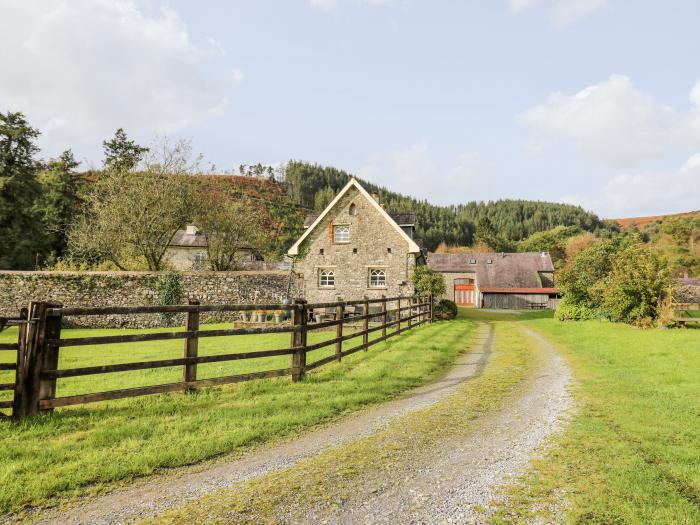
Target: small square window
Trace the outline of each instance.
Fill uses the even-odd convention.
[[[486,262],[488,264],[492,264],[493,260],[492,262],[492,259],[487,259]]]
[[[353,254],[357,254],[358,253],[358,249],[357,248],[353,248]]]
[[[386,270],[382,269],[369,269],[369,288],[386,288]]]
[[[319,287],[335,287],[335,276],[333,270],[319,270]]]
[[[319,251],[320,256],[321,255],[324,255],[324,250],[322,247]]]
[[[350,235],[349,226],[338,225],[334,225],[333,230],[333,242],[338,244],[345,243],[350,243]]]
[[[469,262],[469,264],[476,264],[477,260],[476,262],[476,259],[470,259]]]
[[[387,253],[391,254],[392,252],[392,248],[390,247],[388,248],[387,249]]]

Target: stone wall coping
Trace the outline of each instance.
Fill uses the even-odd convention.
[[[4,275],[11,276],[24,276],[59,277],[64,276],[68,277],[91,276],[125,277],[156,276],[167,272],[139,271],[33,271],[11,270],[0,270],[0,277]],[[243,270],[239,271],[208,271],[186,272],[176,272],[184,276],[191,276],[208,277],[212,276],[265,275],[289,275],[289,271],[279,270]]]

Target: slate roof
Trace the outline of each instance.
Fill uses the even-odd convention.
[[[400,226],[411,226],[415,225],[416,217],[416,213],[396,213],[398,214],[389,213],[389,216]],[[318,217],[320,214],[308,214],[305,219],[304,224],[304,228],[310,227]]]
[[[194,234],[188,234],[186,230],[178,230],[170,242],[169,246],[186,247],[207,247],[207,243],[206,236],[201,231]]]
[[[544,293],[550,293],[548,288],[543,288],[538,272],[555,272],[550,255],[537,252],[524,253],[428,253],[427,264],[435,271],[447,273],[465,273],[472,272],[476,274],[476,283],[480,290],[490,289],[494,290],[517,289],[539,289]],[[477,262],[471,264],[472,259]]]

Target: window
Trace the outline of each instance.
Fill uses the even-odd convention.
[[[390,254],[392,253],[392,248],[390,247],[388,248],[387,249],[387,253]]]
[[[382,269],[369,269],[369,288],[381,288],[386,287],[386,270]]]
[[[353,248],[353,254],[357,254],[358,252],[357,248]]]
[[[321,255],[324,255],[324,250],[322,247],[319,251],[320,256]]]
[[[487,259],[486,262],[488,264],[492,264],[493,260],[492,262],[492,259]]]
[[[349,208],[349,215],[351,216],[355,216],[357,213],[357,208],[355,204],[353,203],[352,203]]]
[[[335,276],[333,270],[319,270],[319,287],[335,287]]]
[[[473,259],[473,258],[469,260],[469,264],[476,264],[477,261],[475,260],[477,259]]]
[[[333,242],[337,244],[344,243],[350,243],[350,235],[349,226],[336,225],[333,229]]]
[[[198,252],[194,254],[193,259],[193,268],[196,270],[202,270],[204,267],[206,262],[207,256],[207,254],[202,252]]]

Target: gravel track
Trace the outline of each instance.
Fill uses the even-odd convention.
[[[564,424],[566,411],[571,405],[571,397],[568,391],[571,375],[564,361],[546,340],[529,329],[524,329],[525,336],[531,338],[541,353],[543,363],[522,394],[502,411],[473,420],[474,425],[466,437],[443,441],[407,469],[401,468],[399,480],[394,472],[377,473],[377,478],[368,482],[374,489],[357,493],[338,508],[313,509],[296,522],[308,523],[360,524],[484,524],[499,498],[499,490],[513,477],[523,473],[529,461],[542,450],[547,438]]]
[[[322,451],[383,430],[395,418],[432,405],[453,393],[466,381],[480,375],[489,359],[493,338],[493,327],[483,323],[476,328],[472,342],[474,350],[458,357],[454,366],[444,377],[427,385],[410,391],[394,400],[343,418],[338,421],[271,445],[263,446],[235,458],[230,456],[195,467],[176,469],[138,480],[125,489],[121,489],[58,509],[41,511],[30,517],[31,523],[78,525],[117,525],[144,519],[233,484],[293,465]]]

